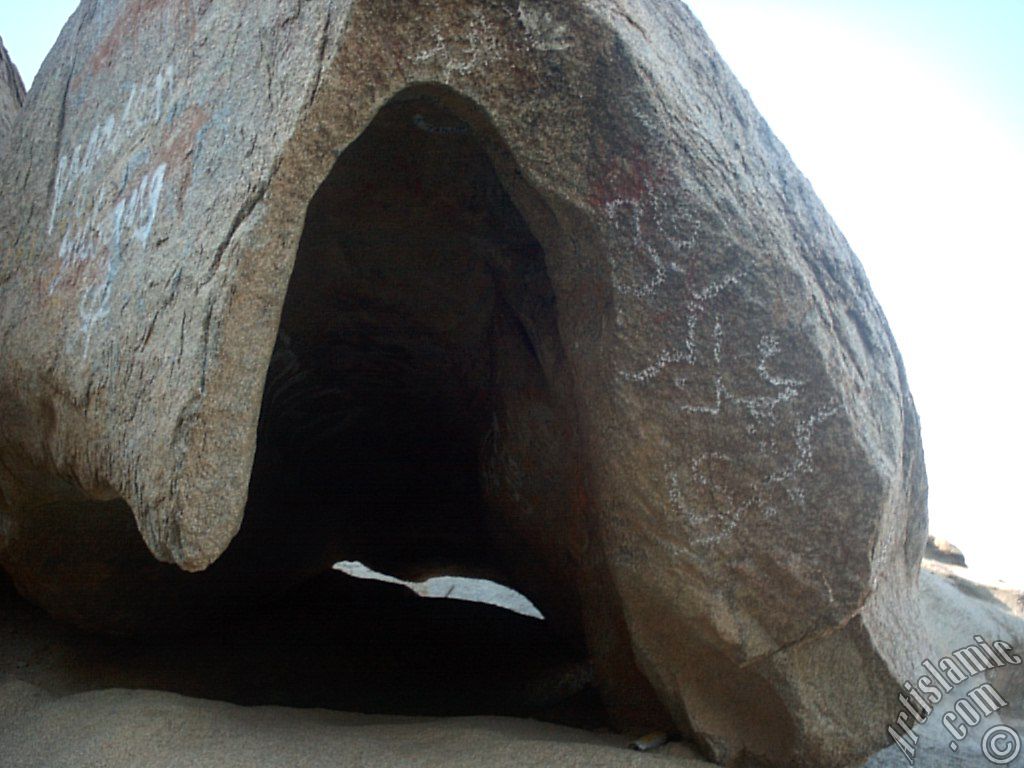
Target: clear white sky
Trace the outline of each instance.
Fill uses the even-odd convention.
[[[931,529],[961,546],[972,568],[1024,584],[1024,495],[1016,484],[1024,475],[1022,384],[1024,277],[1024,191],[1024,0],[692,0],[689,4],[839,224],[863,262],[901,347],[922,420],[930,487]],[[0,32],[27,85],[77,2],[70,0],[0,0]]]

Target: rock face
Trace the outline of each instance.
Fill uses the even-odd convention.
[[[0,143],[4,140],[9,132],[14,119],[24,103],[26,95],[24,86],[20,76],[0,38]]]
[[[404,3],[394,0],[248,3],[245,15],[218,4],[148,0],[84,0],[46,61],[0,171],[0,561],[23,592],[58,616],[107,631],[156,631],[215,613],[218,600],[261,599],[348,559],[408,579],[443,572],[491,576],[525,593],[564,637],[585,639],[607,705],[622,728],[679,728],[719,762],[809,766],[850,763],[884,744],[902,682],[920,659],[916,582],[926,532],[925,479],[917,420],[894,342],[855,256],[684,5],[641,0]]]

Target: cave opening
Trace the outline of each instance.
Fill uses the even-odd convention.
[[[453,95],[422,86],[396,95],[343,153],[311,201],[285,301],[265,387],[245,525],[257,525],[265,515],[300,524],[290,543],[303,558],[318,554],[317,570],[341,560],[354,560],[391,575],[417,580],[444,572],[504,578],[500,554],[492,545],[483,477],[503,393],[526,382],[545,387],[538,338],[553,327],[554,301],[540,246],[501,183],[485,147],[474,130],[448,107]]]
[[[255,558],[260,576],[292,589],[290,600],[326,626],[349,625],[338,633],[362,648],[354,655],[379,672],[387,656],[407,683],[409,670],[448,692],[421,706],[408,698],[413,686],[395,683],[396,696],[373,703],[374,711],[434,713],[514,713],[593,722],[604,718],[591,683],[568,566],[547,568],[558,548],[556,520],[572,475],[572,453],[564,442],[573,433],[560,377],[561,353],[554,296],[542,247],[513,201],[493,161],[496,152],[510,156],[472,103],[438,86],[415,86],[393,97],[343,152],[309,204],[266,380],[244,525],[224,560]],[[525,601],[529,609],[517,612],[449,600],[427,600],[413,606],[404,586],[359,580],[360,569],[419,584],[435,577],[484,579]],[[547,701],[540,709],[527,702],[531,695]],[[524,551],[534,563],[515,562]]]

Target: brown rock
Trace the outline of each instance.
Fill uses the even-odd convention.
[[[714,759],[798,766],[849,763],[882,745],[907,670],[920,659],[915,583],[925,536],[925,480],[917,420],[895,344],[859,265],[838,230],[685,7],[651,0],[454,2],[250,3],[244,15],[215,4],[84,0],[50,55],[0,173],[0,291],[0,559],[23,591],[56,613],[99,628],[177,621],[191,609],[240,595],[257,600],[348,558],[400,576],[457,570],[498,576],[530,597],[564,636],[585,635],[608,704],[622,726],[690,731]],[[128,526],[129,510],[153,556],[197,576],[150,565]]]
[[[24,103],[26,94],[22,80],[0,37],[0,142],[2,142],[10,131],[13,122]]]

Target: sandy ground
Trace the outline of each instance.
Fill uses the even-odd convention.
[[[404,588],[378,584],[362,595],[372,602],[341,613],[330,603],[350,596],[333,592],[333,582],[309,605],[290,603],[254,620],[203,638],[185,637],[155,644],[95,637],[64,627],[21,599],[0,574],[0,768],[198,768],[452,766],[706,766],[693,750],[678,742],[644,755],[628,748],[629,738],[603,728],[587,668],[546,648],[542,623],[492,608],[453,601],[423,600]],[[358,714],[342,711],[487,712],[487,716],[453,717]],[[398,616],[409,622],[409,631],[394,647],[380,641],[380,636],[399,633]],[[537,713],[547,718],[585,726],[575,728],[500,714]],[[505,635],[516,635],[516,643],[502,646]],[[523,643],[526,652],[517,655],[509,649]],[[481,671],[491,683],[480,691]],[[464,644],[449,647],[454,636]],[[345,621],[329,620],[344,613]]]
[[[28,684],[10,679],[0,687],[0,761],[8,768],[70,768],[159,766],[166,768],[230,768],[360,766],[388,767],[449,766],[456,768],[532,766],[586,766],[614,768],[630,766],[707,766],[701,762],[687,759],[681,746],[643,754],[628,750],[622,737],[597,734],[528,720],[496,717],[420,719],[270,707],[244,707],[154,691],[104,690],[55,698]]]
[[[547,658],[535,668],[519,658],[493,668],[493,692],[466,692],[479,687],[479,668],[460,676],[461,659],[455,658],[441,674],[424,670],[438,661],[428,650],[422,658],[403,656],[394,670],[395,650],[339,650],[336,636],[359,634],[353,625],[312,624],[323,643],[310,642],[308,626],[281,635],[279,624],[294,621],[291,614],[241,627],[238,634],[152,645],[100,639],[68,630],[16,596],[8,583],[0,582],[0,767],[5,768],[263,768],[467,766],[596,766],[671,766],[708,768],[691,747],[676,742],[646,754],[628,750],[629,739],[601,727],[586,672],[573,662]],[[1010,611],[1019,608],[1020,592],[1005,585],[984,585],[971,580],[969,570],[928,562],[922,574],[922,601],[934,629],[935,647],[952,650],[976,632],[1024,644],[1024,620]],[[414,638],[421,651],[449,631],[464,635],[466,626],[484,626],[476,642],[493,645],[496,633],[536,631],[532,619],[472,613],[494,609],[440,605],[444,621]],[[933,722],[924,727],[915,766],[946,768],[991,766],[978,750],[976,735],[953,754],[941,729]],[[486,716],[425,717],[396,714],[357,714],[338,710],[386,711],[396,701],[408,702],[409,709],[488,712]],[[407,589],[383,585],[373,599],[396,600],[397,613],[438,608],[438,601],[411,602]],[[892,768],[909,765],[904,755],[892,747],[868,761],[869,768]],[[581,728],[501,715],[519,709],[543,710],[546,717]],[[982,726],[1006,722],[1024,735],[1024,721],[1018,720],[1022,701],[1014,701],[1013,711]],[[308,615],[310,606],[296,606],[292,614]],[[275,632],[273,641],[259,640],[263,631]],[[480,617],[498,619],[489,630]],[[1008,765],[1024,766],[1024,755]],[[346,657],[332,666],[332,655]],[[300,706],[271,706],[279,701]]]

